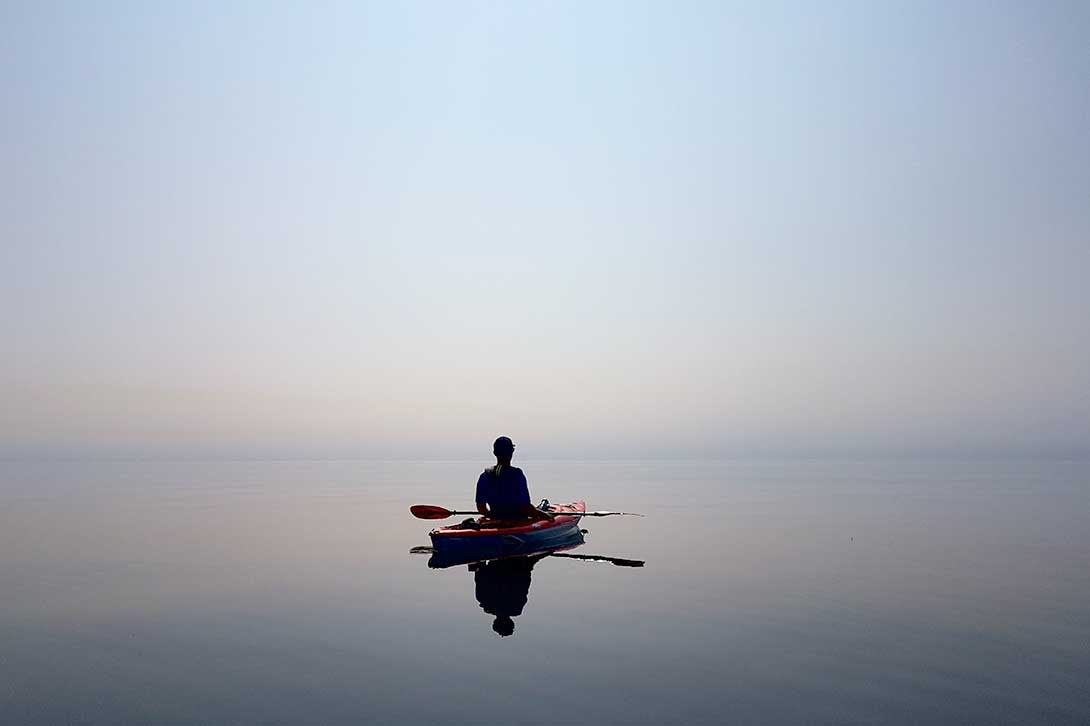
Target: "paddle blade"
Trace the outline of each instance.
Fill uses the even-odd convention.
[[[430,505],[414,505],[410,507],[410,511],[415,517],[423,519],[444,519],[449,517],[454,513],[449,510],[438,506]]]

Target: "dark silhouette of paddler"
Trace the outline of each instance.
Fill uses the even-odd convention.
[[[474,571],[475,595],[482,609],[487,613],[494,616],[493,630],[502,637],[510,636],[514,630],[513,618],[521,615],[528,601],[528,594],[534,565],[549,553],[543,553],[538,555],[511,558],[479,563],[471,567]]]
[[[487,468],[480,476],[476,486],[475,501],[480,514],[493,519],[512,521],[527,519],[538,521],[554,519],[555,515],[533,506],[529,493],[526,477],[521,469],[511,465],[515,447],[510,437],[502,436],[494,440],[493,451],[497,462],[495,466]]]

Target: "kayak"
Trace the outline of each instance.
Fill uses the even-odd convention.
[[[429,533],[436,553],[442,555],[441,560],[451,562],[460,561],[465,562],[526,554],[554,548],[573,546],[581,542],[582,538],[579,527],[581,516],[586,510],[585,502],[579,501],[568,504],[550,505],[548,511],[556,516],[553,521],[530,521],[504,522],[482,517],[459,524],[437,528]]]
[[[463,565],[471,565],[484,562],[493,562],[524,558],[546,554],[550,555],[574,549],[584,544],[583,530],[575,528],[561,540],[552,538],[547,545],[538,544],[506,545],[502,551],[498,552],[494,549],[466,547],[455,551],[426,548],[432,553],[427,563],[429,568],[440,569]]]

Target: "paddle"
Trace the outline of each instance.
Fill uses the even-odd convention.
[[[476,511],[456,511],[433,505],[414,505],[410,507],[410,511],[415,517],[423,519],[443,519],[457,515],[481,515]],[[645,515],[635,513],[604,511],[578,513],[570,512],[551,512],[552,514],[561,515],[599,517],[617,515],[640,516]]]

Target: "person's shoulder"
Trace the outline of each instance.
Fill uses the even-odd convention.
[[[511,466],[507,468],[513,473],[519,475],[523,475],[524,477],[523,471],[518,467]]]

